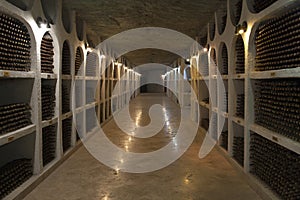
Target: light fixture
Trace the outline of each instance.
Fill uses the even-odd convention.
[[[203,52],[207,53],[209,50],[209,44],[206,44],[204,48],[203,47]]]
[[[87,47],[87,52],[92,52],[92,48],[91,47]]]
[[[236,26],[235,34],[237,35],[241,34],[240,35],[244,34],[247,30],[247,23],[245,20],[243,23]]]
[[[39,28],[46,29],[46,28],[50,28],[50,25],[46,19],[43,20],[41,17],[38,17],[36,21],[37,24]]]

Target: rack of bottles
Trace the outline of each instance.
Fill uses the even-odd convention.
[[[71,60],[70,49],[69,45],[67,41],[66,40],[63,44],[62,57],[62,74],[65,75],[71,75]]]
[[[104,93],[113,91],[113,87],[120,78],[121,68],[125,76],[123,89],[115,98],[117,102],[116,110],[123,108],[130,100],[129,96],[136,97],[139,92],[134,92],[140,85],[140,75],[128,67],[124,59],[119,60],[119,66],[115,71],[111,69],[107,76],[101,73],[106,63],[110,63],[109,56],[102,55],[98,49],[91,51],[85,47],[86,37],[80,42],[76,36],[76,29],[62,35],[63,23],[54,22],[56,26],[40,27],[33,19],[44,12],[39,1],[35,1],[34,9],[30,11],[24,11],[17,9],[7,1],[1,2],[0,25],[0,114],[1,119],[0,136],[0,179],[0,199],[21,199],[37,182],[41,182],[47,174],[60,164],[62,160],[71,155],[80,145],[78,134],[82,134],[77,129],[85,131],[92,131],[97,125],[97,117],[103,126],[110,118],[113,113],[106,108],[111,108],[111,96]],[[100,87],[93,90],[90,85],[101,83]],[[89,120],[89,116],[95,112],[96,117],[94,121]],[[74,120],[80,119],[82,127],[78,127]],[[78,80],[82,87],[76,89]]]
[[[250,149],[250,154],[251,168],[250,172],[259,178],[273,189],[281,199],[299,199],[300,195],[300,176],[299,172],[300,162],[300,155],[281,146],[268,140],[258,134],[251,132]]]
[[[27,71],[30,71],[31,67],[30,52],[31,47],[31,43],[30,36],[26,27],[23,23],[16,19],[3,13],[0,13],[0,57],[1,55],[0,68],[2,70]]]
[[[33,171],[32,160],[23,158],[24,159],[17,159],[10,162],[6,164],[0,168],[0,198],[2,199],[21,185],[25,182],[33,175]]]
[[[1,123],[0,131],[0,135],[3,135],[10,132],[20,129],[29,125],[32,124],[31,119],[31,113],[30,111],[31,109],[29,105],[25,103],[19,103],[17,104],[11,104],[3,106],[0,106],[0,112],[1,120],[0,125]]]
[[[202,131],[211,135],[211,126],[217,126],[220,136],[218,144],[223,148],[219,148],[229,160],[249,178],[250,185],[263,197],[274,199],[299,199],[299,176],[300,166],[299,162],[300,146],[299,134],[300,130],[299,117],[300,100],[299,91],[300,82],[299,41],[299,28],[300,4],[296,1],[284,1],[228,0],[226,13],[227,19],[223,19],[224,11],[216,14],[214,19],[218,29],[223,29],[220,25],[225,21],[229,22],[224,29],[223,33],[216,34],[214,40],[210,41],[210,26],[206,26],[207,39],[200,39],[202,47],[208,47],[208,49],[195,49],[192,54],[191,60],[195,59],[197,64],[192,71],[192,83],[199,105],[192,108],[192,113],[198,113],[199,123]],[[247,26],[244,32],[237,30],[241,22],[247,22]],[[209,64],[217,61],[219,76]],[[217,89],[217,95],[208,91]],[[215,112],[218,117],[218,124],[215,123]],[[288,154],[288,158],[281,156]],[[266,151],[273,152],[267,155]],[[221,123],[225,118],[225,124]],[[214,51],[217,53],[215,58]],[[192,105],[194,100],[191,98]]]
[[[48,82],[52,82],[52,80],[42,80],[42,86],[41,90],[42,94],[42,120],[49,120],[53,118],[55,114],[55,104],[56,98],[55,94],[56,88],[56,82],[52,83],[52,84]]]
[[[75,75],[78,75],[79,70],[80,71],[82,75],[83,72],[83,68],[82,64],[84,59],[82,49],[79,47],[77,47],[75,61]]]
[[[239,35],[236,42],[235,51],[236,54],[235,59],[236,59],[235,66],[235,73],[238,74],[244,74],[245,72],[245,50],[243,38]]]
[[[278,133],[290,138],[295,141],[300,142],[300,101],[299,103],[300,95],[300,79],[281,79],[279,80],[259,80],[255,82],[256,89],[255,94],[255,123],[264,127],[270,130]]]
[[[46,33],[43,37],[41,43],[41,72],[44,73],[53,73],[54,66],[53,64],[54,60],[53,55],[54,57],[54,51],[53,40],[49,33]]]
[[[64,154],[71,146],[72,128],[72,118],[67,118],[62,121],[62,132],[63,150]]]
[[[52,125],[42,129],[42,148],[43,162],[43,166],[45,166],[55,159],[56,151],[56,125]]]
[[[299,67],[300,61],[299,57],[300,53],[299,48],[299,32],[300,12],[300,8],[294,8],[280,16],[271,19],[266,21],[262,22],[259,26],[256,33],[255,43],[256,47],[256,55],[255,70],[260,71],[293,68]]]

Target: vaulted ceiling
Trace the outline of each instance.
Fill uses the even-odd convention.
[[[199,33],[213,17],[216,10],[226,7],[226,0],[63,0],[63,7],[70,9],[75,10],[78,17],[86,22],[88,28],[87,33],[89,37],[92,41],[98,41],[94,38],[99,37],[104,40],[123,31],[135,28],[146,27],[160,27],[175,30],[194,38],[199,35]],[[133,64],[138,65],[151,62],[158,62],[164,64],[170,64],[176,59],[176,55],[163,51],[152,49],[143,49],[145,50],[135,51],[125,55]]]

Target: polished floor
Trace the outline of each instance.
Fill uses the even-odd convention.
[[[112,169],[102,164],[98,161],[88,152],[84,146],[77,151],[24,199],[28,200],[140,200],[154,200],[158,199],[189,200],[255,200],[260,199],[259,197],[242,178],[239,174],[216,149],[203,159],[199,159],[198,155],[201,144],[203,140],[203,135],[199,131],[193,143],[183,156],[168,166],[159,170],[153,172],[143,173],[128,173]],[[130,113],[132,118],[138,126],[145,126],[150,123],[149,108],[154,104],[161,104],[164,108],[165,125],[155,136],[148,138],[136,138],[123,133],[116,125],[115,121],[111,121],[105,125],[104,130],[107,137],[117,146],[129,152],[141,153],[152,152],[161,148],[170,143],[175,136],[179,125],[180,113],[178,106],[165,96],[156,94],[141,95],[130,102]]]

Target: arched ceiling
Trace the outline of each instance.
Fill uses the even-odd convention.
[[[226,0],[121,0],[63,0],[63,6],[68,9],[75,10],[78,17],[85,20],[88,28],[87,31],[88,37],[96,46],[97,36],[104,40],[123,31],[135,28],[146,27],[162,27],[178,31],[194,38],[199,35],[200,32],[214,16],[215,11],[226,7]],[[138,65],[151,62],[160,62],[164,64],[171,64],[174,60],[174,54],[168,53],[153,49],[146,49],[139,51],[135,51],[126,55],[126,56],[133,64]]]

